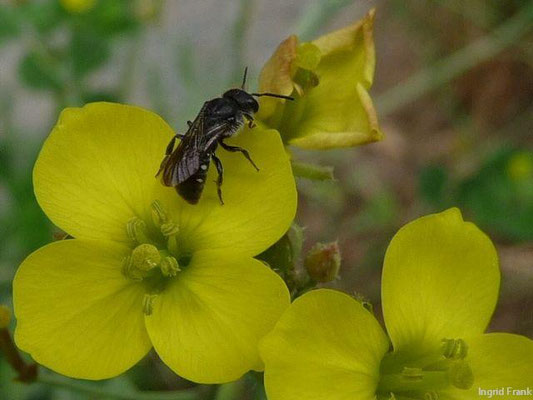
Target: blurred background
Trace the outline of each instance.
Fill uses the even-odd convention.
[[[304,252],[315,243],[338,240],[343,257],[340,280],[328,285],[366,297],[379,311],[381,266],[386,246],[399,227],[416,217],[453,206],[460,207],[466,219],[474,222],[492,237],[500,253],[503,278],[500,301],[489,329],[533,336],[533,5],[527,1],[444,0],[416,1],[285,0],[177,1],[151,0],[0,0],[0,303],[11,305],[11,282],[19,262],[32,251],[53,239],[55,231],[35,202],[30,175],[40,147],[63,108],[98,100],[117,101],[140,105],[160,113],[176,130],[183,131],[205,100],[219,95],[224,89],[239,84],[244,66],[249,66],[252,89],[261,68],[279,43],[292,32],[307,40],[354,22],[376,6],[375,38],[378,62],[372,91],[385,141],[354,149],[313,152],[294,151],[295,159],[334,168],[335,180],[298,182],[301,195],[297,222],[305,228]],[[127,398],[94,393],[96,389],[118,390],[122,395],[133,389],[164,391],[192,386],[175,376],[152,354],[124,376],[93,386],[59,378],[28,386],[12,381],[14,375],[0,354],[0,400],[36,399],[51,400]],[[260,389],[253,395],[253,376],[244,399],[263,398]],[[203,398],[226,398],[207,387]]]

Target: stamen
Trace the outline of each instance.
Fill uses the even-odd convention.
[[[161,224],[160,229],[162,234],[167,237],[175,235],[179,232],[179,226],[173,222],[169,222]]]
[[[445,358],[450,359],[456,360],[460,360],[464,359],[467,355],[468,351],[468,346],[463,339],[443,339],[442,342],[443,342],[442,351]]]
[[[153,303],[157,296],[157,294],[145,294],[143,300],[143,313],[146,315],[151,315],[153,311]]]
[[[146,227],[146,223],[138,217],[134,217],[127,223],[126,230],[127,228],[127,233],[131,240],[137,243],[137,244],[150,243],[150,239],[148,237]]]
[[[159,226],[167,222],[168,220],[168,215],[166,211],[162,205],[159,200],[156,200],[152,202],[151,207],[152,218],[155,225]]]
[[[151,208],[152,218],[155,225],[159,227],[161,232],[165,237],[169,237],[175,235],[179,232],[179,225],[174,222],[170,217],[168,212],[165,209],[159,200],[152,201]]]
[[[162,274],[166,277],[175,277],[180,270],[178,262],[175,257],[169,256],[162,258],[160,265],[160,267]]]

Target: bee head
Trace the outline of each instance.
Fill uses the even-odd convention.
[[[244,113],[249,114],[253,114],[257,112],[259,108],[259,105],[257,101],[252,95],[241,89],[230,89],[223,94],[223,98],[229,99],[236,103],[239,109]]]

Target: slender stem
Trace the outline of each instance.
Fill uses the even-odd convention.
[[[118,400],[200,400],[198,389],[189,389],[181,391],[155,392],[145,392],[133,391],[129,393],[120,392],[109,389],[102,388],[101,385],[95,386],[77,381],[50,374],[42,374],[37,377],[36,381],[47,385],[55,387],[83,393],[94,396],[97,398],[110,398]]]
[[[36,364],[28,364],[24,361],[15,345],[7,328],[2,328],[0,331],[0,350],[4,353],[9,364],[18,374],[17,379],[18,381],[27,383],[32,382],[36,379],[38,368]]]
[[[377,98],[376,103],[382,117],[395,111],[408,104],[430,91],[446,83],[479,64],[491,58],[516,41],[530,30],[533,17],[533,2],[526,5],[515,15],[502,24],[489,35],[483,37],[468,45],[432,66],[417,73],[395,87],[389,90]]]

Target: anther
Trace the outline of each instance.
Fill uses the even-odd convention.
[[[179,232],[179,225],[172,221],[172,220],[167,212],[159,200],[152,201],[151,208],[152,218],[155,225],[159,227],[161,232],[165,237],[169,237],[175,235]]]
[[[160,226],[168,222],[169,218],[168,214],[162,205],[159,200],[156,200],[152,202],[151,207],[151,212],[153,221],[156,226]]]
[[[175,258],[171,256],[167,256],[162,259],[160,264],[160,268],[162,273],[165,277],[172,277],[177,275],[177,274],[180,270],[178,262]]]
[[[157,296],[156,294],[145,294],[143,299],[143,303],[142,305],[143,309],[143,313],[146,315],[151,315],[153,311],[153,305],[154,301]]]
[[[128,221],[126,227],[127,233],[130,239],[138,244],[149,243],[150,241],[147,234],[146,227],[146,223],[138,217],[134,217]]]
[[[162,234],[167,237],[175,235],[179,232],[179,226],[176,224],[172,222],[169,222],[161,224],[160,229]]]
[[[464,359],[467,355],[468,351],[468,346],[464,340],[460,339],[443,339],[442,351],[445,358],[456,360],[460,360]]]

